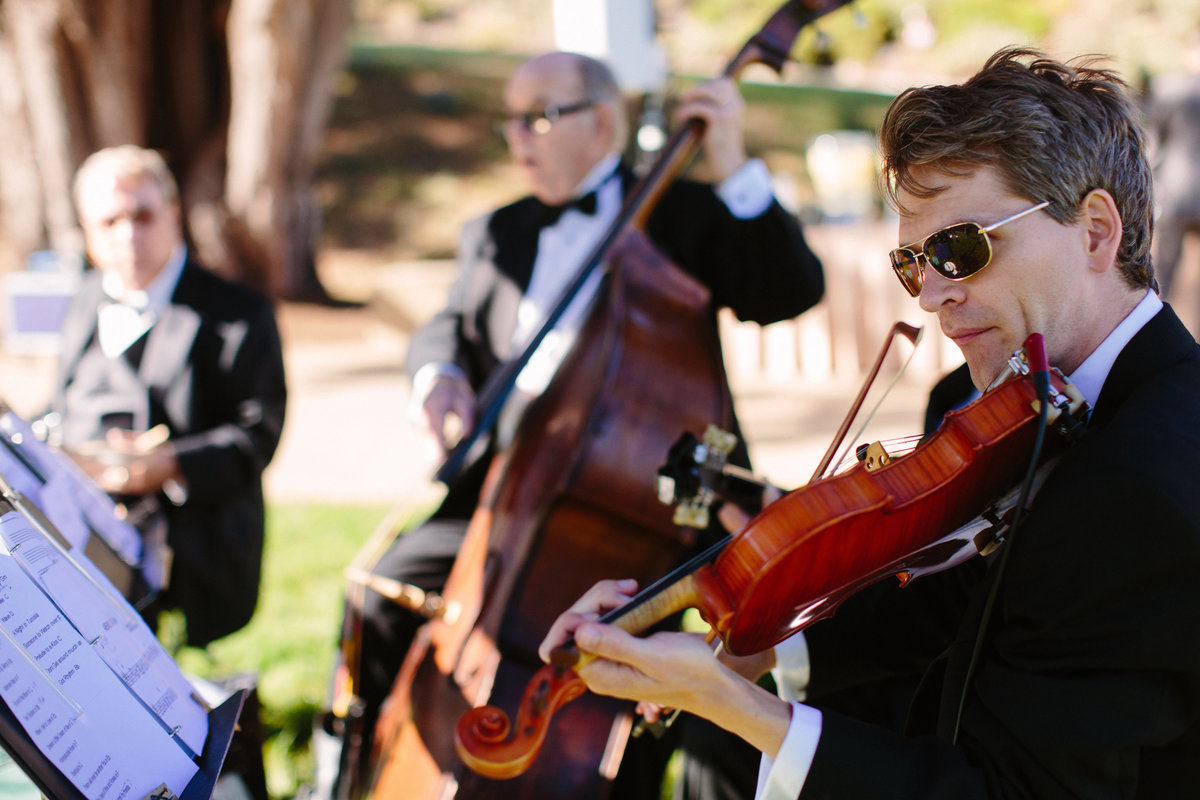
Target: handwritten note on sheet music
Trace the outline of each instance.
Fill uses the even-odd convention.
[[[35,744],[89,800],[139,800],[164,782],[173,793],[180,794],[198,769],[179,744],[106,664],[8,551],[0,552],[0,694]],[[0,516],[0,525],[25,524],[16,510]]]

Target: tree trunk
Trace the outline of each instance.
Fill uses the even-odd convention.
[[[311,0],[302,4],[287,0],[243,0],[233,6],[228,29],[232,89],[225,196],[237,253],[264,269],[260,279],[273,296],[317,301],[325,297],[315,270],[316,213],[310,194],[314,158],[330,109],[329,81],[344,55],[343,37],[350,20],[350,5],[343,0]]]
[[[79,251],[82,245],[70,195],[74,170],[91,151],[128,142],[162,150],[178,179],[191,244],[205,264],[283,299],[327,300],[314,268],[317,216],[310,195],[314,160],[331,105],[330,80],[344,57],[344,40],[352,20],[352,0],[0,0],[0,215],[4,265],[19,265],[32,249]]]

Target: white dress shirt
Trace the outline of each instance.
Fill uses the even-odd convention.
[[[159,315],[170,302],[186,261],[186,248],[179,244],[172,253],[163,269],[145,290],[132,290],[125,287],[119,275],[111,271],[104,272],[101,278],[102,288],[107,298],[98,308],[97,337],[102,351],[109,359],[118,357],[151,328]]]

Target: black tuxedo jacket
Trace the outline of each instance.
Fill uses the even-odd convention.
[[[1065,454],[1035,499],[1024,525],[1016,533],[986,642],[967,694],[957,746],[948,740],[996,557],[976,560],[902,588],[886,581],[850,599],[833,618],[817,623],[806,632],[812,659],[812,701],[900,677],[925,676],[913,700],[907,735],[827,710],[815,759],[801,796],[805,798],[1164,798],[1200,796],[1200,473],[1192,462],[1200,447],[1200,349],[1169,306],[1150,321],[1118,356],[1089,421],[1088,435]]]
[[[276,450],[283,424],[286,392],[281,344],[271,301],[247,288],[222,279],[189,259],[169,304],[147,334],[138,373],[150,396],[150,425],[167,424],[186,483],[186,500],[178,506],[163,497],[173,561],[166,600],[186,613],[189,645],[201,646],[248,623],[258,596],[263,542],[264,510],[261,475]],[[103,300],[100,272],[89,272],[66,317],[54,399],[55,410],[68,415],[63,399],[76,365],[95,337],[98,306]]]
[[[764,324],[795,317],[819,301],[825,288],[820,263],[808,247],[798,224],[776,201],[761,217],[744,221],[734,217],[709,185],[677,180],[664,196],[646,226],[650,240],[677,266],[691,274],[711,290],[714,310],[723,305],[731,308],[739,318]],[[463,369],[476,390],[509,352],[519,302],[529,283],[539,234],[540,204],[532,198],[526,198],[466,224],[459,240],[459,272],[449,294],[447,306],[413,336],[406,363],[410,376],[428,362],[454,363]],[[633,182],[630,172],[622,170],[623,187],[628,190]],[[581,265],[571,264],[562,267],[573,271]]]

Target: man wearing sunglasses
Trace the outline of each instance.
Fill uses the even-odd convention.
[[[470,430],[476,392],[505,360],[519,353],[546,317],[560,293],[613,222],[636,178],[621,157],[629,133],[623,98],[610,70],[598,60],[562,51],[533,58],[515,70],[504,90],[500,127],[528,196],[465,225],[458,250],[459,271],[446,307],[412,337],[406,366],[414,381],[409,414],[439,461],[446,455],[451,420],[459,430]],[[703,145],[705,168],[713,185],[678,180],[660,201],[646,228],[652,242],[675,264],[711,289],[713,308],[728,306],[742,319],[764,324],[794,317],[814,305],[823,294],[823,272],[796,222],[774,198],[765,165],[747,158],[741,133],[743,104],[734,81],[726,79],[697,86],[680,95],[676,119],[699,118],[706,123]],[[398,538],[372,571],[432,592],[441,589],[476,505],[489,458],[477,458],[451,486],[445,501],[428,522]],[[368,591],[364,607],[360,690],[368,730],[423,619]],[[508,441],[527,404],[545,388],[583,321],[602,274],[598,271],[577,297],[521,375],[499,421],[491,453]]]
[[[1043,334],[1050,363],[1068,375],[1092,408],[1084,436],[1059,460],[1032,501],[1022,526],[992,554],[899,587],[894,580],[877,583],[761,659],[782,668],[781,685],[807,693],[808,702],[783,702],[712,659],[705,645],[686,634],[664,633],[641,639],[590,621],[589,613],[620,603],[634,588],[618,581],[599,584],[556,623],[542,647],[543,658],[571,632],[580,648],[599,656],[580,671],[593,690],[696,712],[739,734],[762,752],[761,798],[1155,798],[1200,796],[1200,475],[1191,462],[1200,445],[1200,347],[1151,287],[1152,184],[1136,105],[1118,76],[1087,60],[1061,64],[1024,50],[1004,50],[965,84],[911,89],[893,102],[880,131],[885,176],[899,216],[899,243],[890,260],[902,284],[962,350],[976,388],[984,392],[1030,333]],[[880,726],[821,706],[825,697],[878,687],[896,678],[918,680],[905,726]]]

